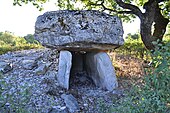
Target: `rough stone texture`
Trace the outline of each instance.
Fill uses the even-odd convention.
[[[34,113],[35,111],[39,113],[67,113],[68,109],[65,104],[64,100],[61,97],[62,94],[72,94],[75,98],[80,107],[80,111],[75,113],[109,113],[109,109],[118,99],[122,98],[122,94],[124,94],[124,90],[122,93],[119,90],[122,90],[122,86],[115,91],[110,92],[97,87],[91,81],[86,73],[76,74],[73,79],[72,84],[70,81],[70,87],[68,91],[60,87],[58,82],[55,78],[57,71],[58,64],[59,54],[56,50],[46,49],[32,49],[30,50],[25,50],[21,51],[9,52],[0,56],[0,62],[5,62],[8,64],[12,64],[12,70],[0,76],[5,78],[1,79],[2,81],[6,81],[6,85],[0,85],[4,89],[2,93],[4,98],[5,97],[10,94],[14,100],[11,102],[18,102],[22,104],[22,105],[17,107],[23,108],[23,101],[25,102],[25,98],[23,98],[25,94],[26,89],[29,90],[29,94],[27,98],[27,102],[24,106],[24,109],[28,110],[29,113]],[[27,59],[28,60],[32,60],[40,62],[46,62],[46,63],[50,62],[52,63],[45,74],[38,76],[35,72],[35,70],[44,63],[39,63],[38,67],[33,68],[32,70],[26,69],[22,66],[22,61]],[[11,109],[11,113],[14,112],[12,104],[8,102],[9,109]],[[7,109],[2,110],[0,106],[1,113],[8,113]],[[120,86],[123,83],[121,78],[120,82]],[[81,82],[81,77],[85,78]]]
[[[59,83],[61,87],[68,89],[69,89],[69,84],[70,72],[72,64],[72,56],[70,52],[68,51],[60,51],[59,62],[59,66],[57,78]]]
[[[35,67],[37,66],[37,62],[36,61],[31,59],[32,60],[23,60],[22,63],[23,68],[30,70],[31,70]]]
[[[59,106],[53,106],[53,108],[47,113],[69,113],[66,107],[66,106],[59,108],[57,107]]]
[[[92,79],[94,81],[95,85],[101,87],[110,91],[111,91],[117,87],[118,87],[118,85],[115,72],[114,70],[114,66],[113,68],[112,63],[108,55],[106,54],[108,53],[102,52],[97,53],[91,52],[87,53],[86,54],[86,70],[88,74]]]
[[[80,109],[75,97],[71,94],[67,95],[66,94],[62,94],[61,97],[62,98],[63,98],[65,103],[68,108],[70,113],[74,113],[80,110]]]
[[[11,70],[12,70],[12,64],[8,63],[4,61],[0,61],[0,72],[5,73],[6,73]]]
[[[61,10],[57,11],[47,12],[37,18],[37,20],[35,24],[35,39],[37,40],[43,45],[47,47],[56,48],[59,50],[65,49],[66,50],[78,51],[83,50],[83,51],[100,50],[105,50],[112,49],[121,45],[123,45],[124,42],[123,37],[123,29],[121,20],[116,16],[112,16],[102,12],[92,10],[91,12],[90,10],[76,11]]]
[[[35,69],[35,73],[38,75],[42,75],[46,73],[48,69],[51,64],[51,63],[42,62],[37,65],[39,65],[37,69]]]

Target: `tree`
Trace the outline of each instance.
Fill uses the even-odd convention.
[[[28,42],[26,43],[31,43],[31,44],[36,42],[36,40],[35,40],[33,35],[31,34],[26,34],[28,35],[24,36],[24,39]]]
[[[56,0],[58,6],[63,9],[75,9],[75,3],[82,3],[82,6],[77,9],[96,9],[102,11],[106,11],[113,15],[117,15],[122,18],[123,18],[124,21],[130,21],[134,18],[138,17],[140,20],[140,34],[143,42],[146,48],[150,50],[154,50],[155,46],[152,42],[155,41],[159,40],[159,42],[162,42],[163,36],[165,34],[166,28],[168,24],[170,21],[170,1],[168,0]],[[37,8],[42,8],[39,6],[43,3],[47,2],[47,0],[34,0],[34,2],[31,0],[14,0],[14,4],[16,4],[20,5],[24,3],[32,2]],[[152,32],[152,28],[154,28],[153,30]]]
[[[128,33],[126,37],[125,36],[126,39],[130,38],[134,40],[136,40],[140,38],[139,33],[135,33],[135,34]]]

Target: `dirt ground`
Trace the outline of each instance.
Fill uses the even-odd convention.
[[[144,60],[130,56],[131,55],[123,55],[117,54],[113,52],[109,53],[108,53],[113,63],[113,65],[115,69],[118,80],[120,90],[121,89],[127,89],[125,88],[129,89],[129,86],[130,88],[132,84],[140,84],[142,81],[142,77],[143,77],[145,73],[144,69],[145,65],[147,65],[144,61]]]

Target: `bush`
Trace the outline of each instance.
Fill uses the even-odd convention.
[[[5,32],[5,33],[0,32],[0,54],[3,54],[9,51],[14,51],[26,49],[41,48],[42,46],[37,42],[39,41],[35,41],[32,36],[31,40],[29,37],[30,40],[27,41],[25,38],[21,37],[17,37],[13,35],[9,32]]]
[[[6,32],[0,35],[0,41],[5,43],[6,44],[10,45],[14,45],[15,41],[14,41],[16,37],[15,37],[11,34],[12,33]]]
[[[120,112],[139,113],[166,113],[170,112],[170,66],[170,42],[167,42],[163,47],[162,44],[158,44],[158,46],[154,52],[152,53],[150,53],[152,57],[152,64],[150,68],[148,69],[146,69],[146,75],[145,75],[143,80],[143,84],[139,85],[134,85],[131,90],[126,93],[127,95],[126,97],[122,98],[116,102],[115,106],[113,106],[112,110],[115,112]]]
[[[143,59],[147,59],[148,55],[147,56],[147,51],[140,37],[139,38],[135,38],[135,39],[129,35],[125,40],[125,44],[119,48],[115,50],[117,53],[125,55],[129,55],[139,58]]]
[[[24,36],[24,39],[28,42],[26,43],[34,44],[38,44],[38,41],[33,38],[35,37],[31,34],[27,34],[29,35]]]

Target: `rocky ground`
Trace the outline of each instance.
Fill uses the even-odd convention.
[[[13,113],[14,112],[21,107],[22,109],[26,109],[30,112],[35,113],[70,113],[68,112],[77,113],[98,113],[109,112],[109,107],[113,105],[114,101],[124,96],[124,90],[121,86],[117,89],[111,92],[107,91],[97,88],[87,76],[85,72],[79,73],[72,77],[71,76],[70,89],[68,90],[62,89],[59,85],[56,79],[58,67],[58,61],[59,53],[55,50],[46,49],[42,49],[38,50],[33,49],[31,50],[26,50],[15,52],[9,52],[0,56],[0,69],[2,72],[1,77],[6,82],[0,87],[4,87],[1,98],[6,99],[6,100],[3,106],[1,101],[2,108],[0,108],[1,112],[9,112]],[[12,105],[15,103],[17,105]],[[2,83],[2,79],[0,82]]]

